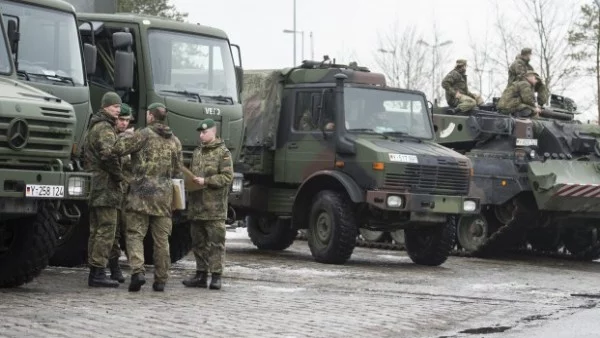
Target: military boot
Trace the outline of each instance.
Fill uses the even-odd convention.
[[[120,283],[124,283],[125,279],[120,268],[119,264],[118,257],[109,260],[109,266],[111,273],[110,279],[118,281]]]
[[[119,287],[119,282],[111,280],[107,278],[106,273],[104,268],[93,267],[90,267],[90,271],[88,279],[88,285],[92,287]]]
[[[209,288],[214,290],[218,290],[221,289],[221,275],[219,274],[213,273],[211,277],[211,282]]]
[[[136,292],[140,291],[142,285],[144,285],[146,281],[145,276],[141,273],[136,273],[131,276],[131,279],[130,284],[128,290],[128,291],[132,292]]]
[[[152,286],[154,291],[163,292],[165,287],[165,283],[154,282]]]
[[[206,272],[202,271],[196,271],[196,272],[195,276],[188,279],[182,281],[183,284],[187,287],[193,287],[206,288],[207,286],[207,277]]]

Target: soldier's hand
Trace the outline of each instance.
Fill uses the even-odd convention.
[[[192,180],[199,185],[204,185],[205,181],[205,179],[201,177],[196,177]]]
[[[539,116],[540,112],[541,114],[541,109],[538,107],[536,107],[534,111],[534,115]]]
[[[462,96],[462,94],[458,91],[457,90],[455,97],[456,99],[460,99]]]

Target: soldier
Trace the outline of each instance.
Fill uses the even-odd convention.
[[[87,285],[95,287],[118,287],[120,283],[107,278],[105,270],[107,265],[111,248],[114,241],[117,224],[118,210],[122,202],[123,194],[121,183],[123,179],[119,157],[112,151],[117,138],[115,127],[116,119],[120,112],[121,99],[116,92],[106,92],[101,100],[101,110],[94,114],[90,121],[89,129],[84,146],[84,153],[86,170],[93,173],[93,186],[89,202],[90,210],[90,234],[88,244],[88,262],[90,269]]]
[[[119,265],[119,258],[121,255],[120,239],[125,237],[125,206],[126,196],[128,189],[128,182],[132,179],[131,174],[131,164],[130,155],[127,155],[121,158],[122,172],[125,179],[122,183],[122,185],[124,192],[124,196],[121,210],[119,212],[117,228],[115,234],[115,239],[112,248],[109,260],[109,266],[111,273],[110,279],[116,280],[120,283],[124,283],[125,279]],[[131,134],[124,133],[127,129],[132,118],[131,109],[127,104],[122,103],[120,113],[117,119],[116,127],[119,137],[124,137]]]
[[[317,129],[317,127],[313,122],[312,115],[310,110],[306,109],[302,115],[299,122],[299,130],[302,131],[313,131]],[[335,128],[335,124],[329,118],[325,118],[325,130],[330,131],[331,131]]]
[[[524,80],[525,73],[529,71],[534,71],[533,67],[529,64],[531,57],[532,52],[531,48],[523,48],[520,54],[516,56],[514,62],[509,66],[508,75],[508,80],[507,87],[513,83],[520,80]]]
[[[497,105],[498,111],[505,114],[511,114],[517,117],[537,117],[542,110],[536,104],[534,93],[534,89],[539,77],[534,71],[527,71],[524,75],[524,79],[513,82],[509,87],[505,89]]]
[[[196,275],[183,281],[184,286],[207,288],[207,273],[211,273],[210,289],[221,289],[221,277],[224,268],[227,204],[229,189],[233,179],[232,159],[230,151],[225,147],[224,142],[216,137],[216,123],[211,119],[202,120],[197,129],[200,133],[201,145],[194,150],[191,162],[191,171],[195,176],[194,181],[204,188],[190,193],[188,216],[192,222],[191,233],[193,250],[196,262]]]
[[[445,90],[446,100],[449,106],[453,108],[457,112],[466,112],[472,110],[476,106],[480,105],[484,102],[480,96],[470,92],[468,88],[466,72],[467,61],[463,59],[456,60],[456,67],[445,76],[442,82],[442,86]]]
[[[166,107],[160,103],[154,103],[149,106],[146,115],[148,126],[134,133],[127,131],[133,136],[120,138],[115,145],[115,152],[122,156],[131,154],[131,163],[133,176],[127,197],[126,208],[126,245],[132,272],[131,281],[128,290],[132,292],[138,292],[145,283],[144,254],[143,242],[149,228],[154,242],[154,276],[153,291],[163,291],[169,276],[170,258],[168,238],[172,230],[172,222],[173,178],[181,177],[182,155],[182,147],[179,140],[165,123],[167,115]]]

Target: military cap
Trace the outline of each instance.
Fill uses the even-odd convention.
[[[457,60],[456,61],[456,66],[466,66],[467,64],[467,60],[463,59],[459,59]]]
[[[163,122],[166,118],[167,113],[167,109],[165,105],[161,103],[157,102],[150,104],[147,108],[150,113],[158,120]]]
[[[122,103],[120,113],[118,117],[122,119],[131,119],[133,118],[132,114],[131,107],[125,103]]]
[[[523,48],[521,51],[521,55],[528,55],[532,53],[532,49],[530,48]]]
[[[110,91],[104,94],[101,100],[101,107],[103,108],[114,105],[119,104],[119,106],[122,102],[121,98],[117,93]]]
[[[214,120],[210,119],[205,119],[201,121],[200,121],[199,125],[198,123],[197,131],[201,131],[209,129],[215,126],[216,124]]]

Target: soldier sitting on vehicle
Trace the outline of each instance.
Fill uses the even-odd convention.
[[[467,65],[467,61],[463,59],[456,60],[456,67],[445,76],[442,82],[442,86],[444,89],[447,103],[452,108],[454,112],[466,112],[471,110],[477,106],[483,104],[483,100],[480,96],[469,91],[467,83],[466,69]]]
[[[524,76],[524,80],[519,80],[513,83],[505,89],[497,104],[497,108],[500,113],[512,115],[516,117],[536,119],[538,118],[543,109],[537,105],[534,93],[536,83],[538,83],[539,75],[532,71],[527,71]],[[534,123],[534,136],[539,134],[541,131],[541,125],[538,123]]]

